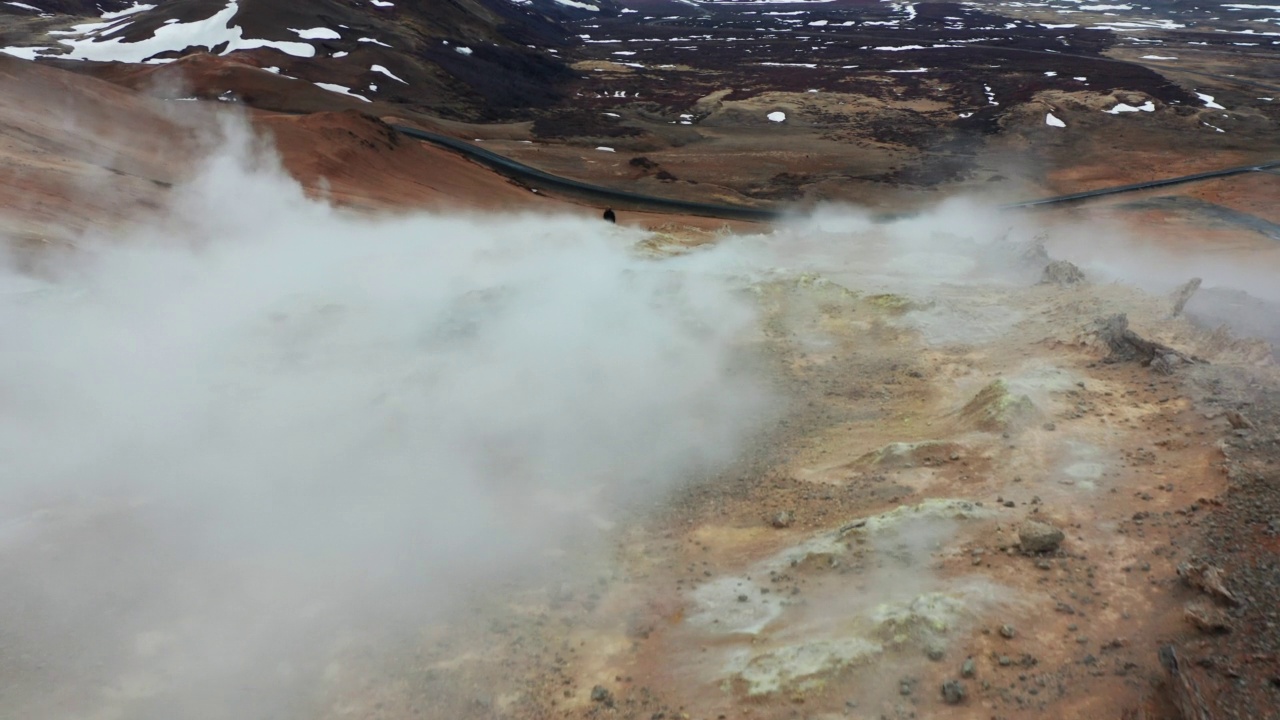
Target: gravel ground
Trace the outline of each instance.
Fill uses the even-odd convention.
[[[1224,600],[1217,603],[1225,612],[1227,631],[1209,634],[1189,626],[1187,633],[1177,645],[1184,664],[1203,692],[1204,718],[1280,718],[1280,471],[1275,464],[1280,455],[1280,388],[1269,373],[1246,374],[1216,370],[1205,371],[1201,384],[1206,415],[1219,416],[1226,437],[1221,441],[1229,483],[1228,492],[1211,502],[1209,514],[1199,523],[1198,560],[1222,569],[1227,590],[1239,601],[1234,606]]]

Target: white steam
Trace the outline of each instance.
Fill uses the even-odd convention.
[[[737,456],[769,407],[743,338],[754,322],[752,308],[724,281],[687,260],[643,261],[628,250],[637,238],[604,223],[564,217],[355,217],[310,199],[240,127],[229,126],[230,142],[176,194],[172,213],[123,237],[84,238],[84,251],[39,283],[11,268],[0,276],[0,562],[0,614],[7,618],[0,676],[38,678],[0,696],[0,715],[8,717],[290,717],[301,712],[326,650],[343,628],[409,614],[418,620],[481,575],[511,571],[632,500],[651,499]]]
[[[1030,215],[1004,215],[961,200],[899,223],[878,224],[855,210],[828,208],[766,237],[738,238],[715,249],[660,261],[632,253],[639,234],[595,220],[537,216],[355,216],[308,198],[241,125],[230,124],[225,146],[176,191],[168,212],[127,234],[80,238],[76,256],[45,265],[39,282],[9,263],[0,270],[0,679],[0,718],[140,718],[315,717],[330,654],[348,631],[406,634],[489,576],[535,569],[551,549],[588,539],[634,501],[652,500],[739,457],[777,405],[756,365],[760,332],[746,282],[809,270],[862,293],[890,292],[924,300],[903,317],[926,342],[973,345],[1006,334],[1028,311],[1011,297],[1036,281],[1044,263],[1025,252],[1042,229]],[[1057,234],[1053,254],[1079,261],[1099,279],[1133,278],[1111,235]],[[1143,260],[1144,281],[1180,282],[1191,269]]]

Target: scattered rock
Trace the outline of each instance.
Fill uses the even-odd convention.
[[[1171,353],[1165,353],[1159,355],[1152,360],[1149,367],[1154,371],[1164,375],[1171,375],[1175,372],[1177,368],[1183,364],[1183,360],[1179,355]]]
[[[1233,429],[1251,429],[1254,427],[1253,423],[1237,411],[1232,410],[1225,413],[1226,418]]]
[[[770,520],[772,527],[781,529],[786,528],[791,526],[794,520],[793,515],[787,511],[780,511],[772,516]]]
[[[1044,552],[1050,552],[1058,549],[1065,537],[1061,530],[1047,523],[1028,519],[1018,530],[1019,542],[1024,551],[1035,553]]]
[[[1149,367],[1159,359],[1160,365],[1157,369],[1163,368],[1171,371],[1175,365],[1185,363],[1202,363],[1206,361],[1185,354],[1165,345],[1142,338],[1129,329],[1127,316],[1122,313],[1096,320],[1089,328],[1089,333],[1095,336],[1109,348],[1110,353],[1103,361],[1107,363],[1113,363],[1135,361]]]
[[[1011,625],[1005,624],[1000,627],[999,632],[1001,636],[1007,639],[1013,639],[1016,635],[1016,631]]]
[[[1056,260],[1051,262],[1045,267],[1039,284],[1049,284],[1061,286],[1085,282],[1085,275],[1078,267],[1069,261]]]
[[[652,170],[658,168],[659,164],[644,156],[639,156],[631,159],[628,163],[632,166],[644,170]]]
[[[607,706],[613,706],[614,702],[612,693],[606,688],[600,685],[597,685],[592,688],[590,695],[591,701],[603,704]]]
[[[1214,716],[1201,688],[1201,680],[1195,668],[1181,661],[1172,645],[1166,645],[1159,649],[1158,656],[1161,663],[1170,675],[1169,685],[1174,705],[1182,718],[1208,720]]]
[[[867,453],[858,458],[855,463],[884,469],[895,468],[908,468],[920,465],[940,464],[944,456],[953,460],[958,460],[960,456],[957,450],[961,447],[953,443],[938,441],[923,441],[914,443],[894,442]]]
[[[1201,278],[1196,277],[1179,287],[1172,295],[1173,305],[1172,316],[1176,317],[1181,313],[1187,303],[1199,288],[1202,282]]]
[[[963,683],[959,680],[949,680],[942,684],[941,690],[944,701],[948,704],[955,705],[962,703],[967,698],[967,692]]]
[[[1203,632],[1211,634],[1224,634],[1232,632],[1227,615],[1219,609],[1202,603],[1189,603],[1184,610],[1184,617],[1191,624]]]
[[[962,677],[967,678],[971,678],[975,676],[976,672],[976,661],[971,657],[966,659],[962,665],[961,672]]]
[[[1226,588],[1222,571],[1215,566],[1204,563],[1195,563],[1185,562],[1178,565],[1177,573],[1183,580],[1188,585],[1225,602],[1230,605],[1238,605],[1239,601],[1231,591]]]

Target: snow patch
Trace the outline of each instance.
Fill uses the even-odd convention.
[[[558,3],[567,6],[593,12],[598,12],[599,8],[593,5],[575,1],[577,0],[554,0]]]
[[[1215,102],[1213,96],[1197,92],[1196,93],[1197,97],[1205,103],[1205,107],[1212,109],[1225,109],[1225,107]]]
[[[341,39],[341,35],[334,30],[324,27],[316,27],[318,28],[300,29],[288,28],[293,32],[303,39],[312,40],[323,40],[328,39],[332,40]]]
[[[369,99],[354,93],[348,88],[336,84],[316,82],[315,85],[325,90],[359,99],[365,102],[371,102]]]
[[[1104,112],[1115,115],[1116,114],[1138,112],[1154,112],[1155,106],[1153,101],[1148,101],[1141,106],[1133,106],[1123,103],[1119,103],[1113,108]]]
[[[135,2],[133,6],[119,11],[102,13],[101,17],[105,20],[111,20],[154,9],[157,5],[138,3]],[[16,3],[10,2],[9,5],[21,5],[21,3]],[[31,6],[25,6],[30,8]]]
[[[1052,127],[1065,128],[1066,126],[1065,122],[1058,118],[1052,113],[1047,113],[1045,119],[1046,124]]]
[[[772,122],[781,123],[786,120],[786,116],[785,112],[779,111],[775,111],[767,114],[767,119]]]
[[[59,40],[60,44],[68,46],[71,51],[61,56],[67,59],[98,61],[143,62],[160,53],[181,51],[190,47],[202,47],[209,50],[225,42],[226,47],[221,54],[225,55],[236,50],[269,47],[293,56],[307,58],[315,56],[315,48],[306,43],[249,39],[244,37],[242,28],[230,24],[239,10],[237,0],[232,0],[220,11],[207,19],[186,23],[176,23],[159,26],[151,37],[134,42],[126,42],[122,39],[97,40],[98,33],[89,32],[80,38]]]
[[[380,73],[390,78],[398,81],[404,84],[409,84],[383,66],[375,64],[371,66],[370,71]]]
[[[1154,29],[1172,30],[1186,28],[1185,24],[1176,23],[1166,19],[1135,22],[1122,22],[1100,23],[1093,26],[1094,29],[1109,30],[1117,32]]]
[[[595,148],[598,151],[613,153],[617,151],[614,148],[605,146],[599,146]]]
[[[7,54],[21,59],[30,60],[34,60],[42,55],[51,48],[50,47],[14,47],[0,48],[0,53]]]
[[[464,46],[455,46],[455,51],[460,54],[465,56],[469,56],[473,54],[473,50],[471,48]]]

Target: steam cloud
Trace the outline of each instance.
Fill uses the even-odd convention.
[[[937,302],[905,316],[926,342],[965,343],[1000,335],[1020,319],[1020,311],[964,289],[976,285],[1026,287],[1042,269],[1021,255],[1040,228],[1031,216],[1002,216],[963,200],[902,222],[879,226],[854,210],[828,207],[765,238],[742,238],[685,257],[646,261],[630,250],[641,237],[624,228],[569,217],[429,215],[366,218],[309,199],[241,123],[230,122],[219,150],[175,194],[167,213],[125,234],[82,238],[82,250],[35,279],[9,262],[0,276],[0,635],[0,716],[30,718],[140,718],[313,717],[328,646],[354,624],[405,633],[483,576],[536,565],[543,553],[634,501],[652,500],[736,457],[780,405],[753,363],[757,321],[742,281],[769,277],[775,267],[815,271],[862,291],[925,295]],[[1157,250],[1127,251],[1120,233],[1102,250],[1097,227],[1056,228],[1050,251],[1105,279],[1169,287],[1195,272],[1226,279],[1234,264],[1153,263]]]
[[[568,217],[358,217],[309,199],[239,123],[229,123],[226,145],[179,191],[165,216],[122,237],[85,237],[82,251],[39,282],[9,266],[0,278],[0,459],[0,554],[1,676],[17,680],[0,697],[0,714],[9,718],[306,716],[306,683],[320,673],[326,642],[352,622],[417,622],[482,574],[508,572],[630,501],[658,498],[693,475],[730,461],[769,413],[768,393],[748,361],[753,306],[698,259],[642,260],[629,249],[639,237],[624,229]]]

